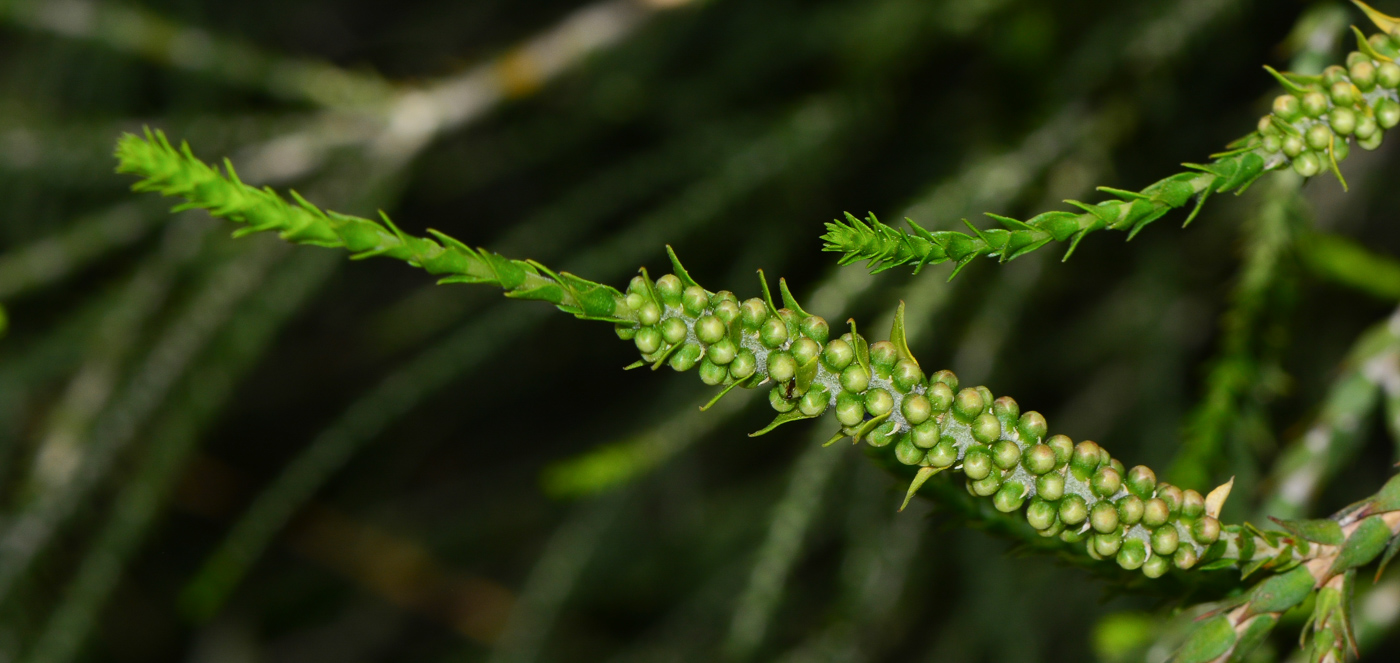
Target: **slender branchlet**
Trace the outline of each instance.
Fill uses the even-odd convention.
[[[1024,221],[988,213],[1005,228],[981,229],[966,220],[971,233],[952,231],[931,232],[909,219],[910,233],[883,224],[871,214],[864,222],[851,214],[827,224],[823,250],[842,253],[839,263],[845,265],[865,260],[875,272],[910,264],[916,272],[930,264],[956,262],[955,274],[980,255],[1009,261],[1053,242],[1071,242],[1064,258],[1068,259],[1087,234],[1104,229],[1126,231],[1130,240],[1150,223],[1194,200],[1194,207],[1184,223],[1189,225],[1211,195],[1233,191],[1240,194],[1267,172],[1290,167],[1305,178],[1329,171],[1346,185],[1337,164],[1348,157],[1352,141],[1367,151],[1379,148],[1385,131],[1400,124],[1400,63],[1400,19],[1389,17],[1355,0],[1381,32],[1368,37],[1353,27],[1359,49],[1347,55],[1346,66],[1332,66],[1316,77],[1282,73],[1265,67],[1287,90],[1274,100],[1271,113],[1261,118],[1255,131],[1236,141],[1207,164],[1184,164],[1190,171],[1167,177],[1137,192],[1104,187],[1098,189],[1118,198],[1094,204],[1066,200],[1083,212],[1050,211]]]

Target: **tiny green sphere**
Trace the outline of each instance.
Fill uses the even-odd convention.
[[[975,389],[983,399],[984,407],[990,410],[995,399],[990,389],[985,386],[978,385]]]
[[[1024,502],[1025,488],[1019,483],[1012,481],[1002,485],[993,499],[993,505],[999,512],[1010,513],[1019,509]]]
[[[1037,530],[1046,530],[1055,524],[1057,516],[1057,506],[1039,497],[1034,497],[1027,508],[1026,517],[1029,524]]]
[[[1346,139],[1340,139],[1335,141],[1332,147],[1333,156],[1338,163],[1342,162],[1346,160],[1349,155],[1350,147],[1350,141]]]
[[[1051,526],[1043,530],[1036,532],[1042,537],[1047,538],[1059,536],[1065,529],[1065,525],[1057,519],[1051,524]]]
[[[1043,440],[1047,432],[1048,426],[1046,420],[1039,412],[1029,411],[1020,415],[1017,427],[1021,439],[1029,444],[1037,444]]]
[[[1358,91],[1349,81],[1338,81],[1331,84],[1329,88],[1329,93],[1334,104],[1341,106],[1350,106],[1356,103],[1360,99]]]
[[[1180,512],[1183,496],[1181,489],[1170,484],[1163,483],[1159,485],[1157,492],[1157,497],[1163,500],[1172,516],[1176,515]]]
[[[908,393],[916,386],[923,382],[924,376],[918,364],[910,360],[904,359],[896,363],[891,374],[891,380],[894,387],[902,393]]]
[[[1120,567],[1126,570],[1135,570],[1142,567],[1147,559],[1148,555],[1145,544],[1140,539],[1129,539],[1123,543],[1115,558]]]
[[[640,275],[636,275],[629,281],[628,292],[632,294],[637,294],[649,297],[649,289],[647,285],[647,281]]]
[[[1192,489],[1183,490],[1183,498],[1181,510],[1181,515],[1185,518],[1194,520],[1204,514],[1204,498],[1200,493]]]
[[[1022,462],[1028,472],[1037,476],[1046,474],[1055,468],[1055,452],[1046,444],[1035,444],[1027,449]]]
[[[750,350],[746,349],[740,349],[735,356],[733,360],[728,365],[730,376],[736,380],[744,380],[755,374],[757,366],[756,358]]]
[[[825,344],[829,339],[830,330],[827,321],[823,318],[819,316],[808,316],[801,321],[799,325],[799,329],[802,334],[819,344]]]
[[[1376,121],[1381,128],[1386,129],[1394,128],[1398,124],[1400,124],[1400,104],[1391,99],[1381,99],[1376,103],[1375,110]]]
[[[1141,521],[1144,526],[1150,528],[1156,528],[1166,523],[1170,517],[1170,513],[1166,502],[1159,498],[1151,498],[1146,501],[1144,505],[1144,513]]]
[[[638,329],[636,325],[628,323],[620,323],[615,326],[615,331],[620,340],[632,340],[635,336]]]
[[[1335,108],[1329,113],[1328,120],[1330,126],[1338,135],[1345,136],[1351,135],[1355,132],[1357,120],[1356,112],[1349,108]]]
[[[1383,132],[1378,129],[1368,138],[1358,138],[1358,145],[1368,151],[1373,151],[1379,148],[1382,142],[1383,136]]]
[[[767,367],[769,377],[773,380],[779,382],[786,382],[794,377],[797,369],[797,363],[790,353],[779,351],[769,354]]]
[[[1301,100],[1301,110],[1307,117],[1316,118],[1321,116],[1329,109],[1329,102],[1327,96],[1321,92],[1317,91],[1310,91],[1303,96]]]
[[[911,437],[916,445],[925,449],[930,449],[937,445],[942,438],[937,422],[933,421],[925,421],[914,426],[911,432]]]
[[[1120,461],[1116,459],[1112,459],[1107,450],[1101,448],[1103,456],[1103,463],[1113,468],[1119,475],[1121,482],[1121,477],[1126,473],[1126,469]]]
[[[728,301],[738,305],[738,298],[731,292],[726,290],[722,290],[712,294],[709,300],[709,306],[712,308],[718,308],[722,302]]]
[[[963,461],[963,471],[966,476],[974,481],[984,479],[992,473],[994,466],[991,454],[985,449],[978,447],[973,447],[966,452]]]
[[[988,444],[1000,438],[1001,433],[1001,424],[993,414],[989,413],[983,413],[975,418],[971,424],[971,430],[973,438],[982,443]]]
[[[784,344],[788,339],[788,331],[786,323],[779,317],[770,317],[762,324],[760,332],[760,339],[764,346],[770,348],[776,348]]]
[[[1272,109],[1273,113],[1288,121],[1292,121],[1298,118],[1301,114],[1301,103],[1299,99],[1292,95],[1285,94],[1277,97],[1273,102]]]
[[[1384,88],[1394,89],[1400,86],[1400,66],[1393,62],[1384,62],[1377,67],[1376,78],[1377,84]]]
[[[945,384],[951,389],[956,391],[958,387],[959,381],[956,375],[952,372],[945,369],[937,372],[930,377],[930,384],[937,382]]]
[[[1388,35],[1377,33],[1371,35],[1367,40],[1374,50],[1383,54],[1389,50],[1394,51],[1393,41]]]
[[[1147,559],[1142,566],[1142,573],[1147,577],[1153,579],[1159,578],[1164,575],[1170,569],[1170,562],[1166,557],[1155,555]]]
[[[952,405],[954,398],[953,390],[947,384],[940,382],[931,382],[924,395],[929,401],[933,412],[941,414],[947,411]]]
[[[649,355],[657,352],[660,348],[663,341],[661,332],[654,327],[644,327],[638,330],[634,338],[634,342],[638,350],[644,355]]]
[[[895,447],[895,455],[897,460],[904,465],[920,465],[923,461],[925,457],[925,451],[912,444],[907,438],[901,437]]]
[[[647,301],[649,301],[647,297],[637,292],[631,292],[626,296],[624,300],[629,309],[635,311],[639,310]]]
[[[1041,476],[1036,479],[1036,493],[1045,500],[1056,501],[1060,499],[1064,496],[1065,484],[1065,479],[1063,475],[1053,472]]]
[[[854,427],[863,421],[865,416],[864,405],[861,398],[857,395],[843,391],[838,395],[835,410],[835,415],[839,423],[847,427]]]
[[[1379,135],[1381,131],[1374,117],[1367,115],[1359,115],[1356,125],[1355,135],[1358,139],[1363,140]]]
[[[1088,508],[1083,498],[1078,495],[1067,495],[1060,503],[1059,512],[1060,521],[1061,520],[1068,525],[1073,526],[1078,525],[1086,520],[1088,516]]]
[[[793,342],[789,348],[789,352],[794,356],[800,366],[805,366],[811,361],[817,358],[822,352],[822,347],[815,341],[806,337],[800,337]]]
[[[956,462],[958,452],[950,437],[937,444],[927,452],[927,460],[931,466],[942,468],[949,467]]]
[[[1070,462],[1070,466],[1077,476],[1086,480],[1099,466],[1101,458],[1100,448],[1093,441],[1083,441],[1075,446]]]
[[[1000,420],[1014,426],[1013,422],[1015,422],[1020,416],[1019,404],[1012,398],[1008,396],[1002,396],[994,400],[991,408],[994,415]]]
[[[1121,535],[1116,533],[1108,533],[1104,534],[1097,534],[1092,537],[1092,545],[1095,551],[1103,558],[1107,558],[1115,555],[1120,549],[1123,543]]]
[[[958,392],[955,397],[952,409],[955,417],[964,422],[970,422],[984,411],[986,404],[980,393],[972,388],[965,388]]]
[[[1090,511],[1089,519],[1091,527],[1099,533],[1109,533],[1117,530],[1120,522],[1117,508],[1112,504],[1106,501],[1101,501],[1094,504]]]
[[[1085,538],[1085,534],[1077,529],[1071,529],[1067,527],[1061,531],[1058,537],[1061,540],[1067,543],[1075,543],[1083,541]]]
[[[1193,539],[1204,545],[1209,545],[1215,542],[1219,537],[1221,530],[1220,522],[1215,518],[1207,516],[1201,518],[1191,525],[1191,534]]]
[[[1296,173],[1304,177],[1311,177],[1317,175],[1321,170],[1321,162],[1316,153],[1309,151],[1301,154],[1293,160],[1293,168]]]
[[[1075,446],[1071,439],[1067,436],[1063,435],[1055,435],[1045,442],[1055,453],[1057,467],[1062,467],[1068,463],[1072,458]]]
[[[728,371],[724,366],[714,363],[711,358],[707,356],[701,360],[698,371],[698,375],[703,383],[710,386],[715,386],[721,384],[728,376]]]
[[[1198,560],[1197,552],[1190,546],[1180,546],[1173,558],[1173,563],[1178,569],[1187,570],[1193,567]]]
[[[715,305],[714,310],[715,315],[727,326],[740,317],[741,313],[740,305],[735,301],[724,300]]]
[[[704,315],[697,319],[694,326],[695,332],[698,340],[708,345],[717,343],[726,337],[726,329],[724,323],[719,320],[719,318],[713,315]]]
[[[879,417],[888,414],[894,408],[894,401],[892,396],[886,389],[876,388],[868,391],[865,395],[865,405],[868,413],[873,417]]]
[[[972,493],[980,497],[986,497],[997,493],[1001,486],[1002,481],[1000,473],[993,472],[986,477],[971,484]]]
[[[860,364],[856,363],[852,363],[842,371],[839,380],[842,388],[846,391],[854,393],[859,393],[863,392],[868,388],[870,376]]]
[[[1275,125],[1274,120],[1271,116],[1266,115],[1260,118],[1256,128],[1258,133],[1262,136],[1275,136],[1279,135],[1280,131]]]
[[[1348,67],[1352,67],[1359,62],[1370,62],[1370,57],[1360,51],[1352,51],[1345,57],[1345,62]]]
[[[1305,133],[1305,142],[1309,148],[1319,151],[1324,151],[1331,145],[1333,134],[1330,128],[1326,124],[1318,123],[1310,127]]]
[[[822,362],[832,371],[841,371],[851,364],[855,356],[854,351],[850,344],[843,340],[836,339],[827,344],[821,355]]]
[[[654,326],[660,322],[662,312],[659,306],[655,302],[645,301],[637,312],[637,322],[644,327],[649,327]]]
[[[681,302],[682,292],[684,287],[679,278],[671,274],[667,274],[656,280],[655,286],[657,293],[667,306],[679,306]]]
[[[1100,467],[1094,474],[1091,480],[1091,488],[1096,495],[1107,498],[1111,496],[1118,491],[1122,483],[1120,473],[1111,467]]]
[[[1322,82],[1329,88],[1339,82],[1344,82],[1347,71],[1344,67],[1337,65],[1330,65],[1323,70],[1322,75]]]
[[[921,394],[909,394],[903,397],[901,405],[901,412],[908,423],[912,425],[919,425],[929,420],[932,415],[932,408],[927,398]]]
[[[1143,499],[1150,499],[1156,486],[1156,479],[1154,471],[1144,465],[1138,465],[1129,470],[1125,480],[1125,484],[1129,492]]]
[[[898,437],[907,439],[907,436],[896,436],[897,426],[894,422],[885,422],[875,428],[872,432],[867,435],[865,439],[868,444],[873,447],[883,447],[888,445]]]
[[[882,341],[872,344],[869,349],[871,366],[876,370],[877,374],[888,371],[892,368],[899,359],[898,351],[892,343],[888,341]]]
[[[817,385],[811,388],[799,399],[798,408],[803,414],[812,417],[818,416],[825,412],[830,403],[830,396],[824,387]]]
[[[1281,148],[1284,154],[1291,158],[1295,158],[1304,153],[1307,149],[1306,143],[1303,137],[1298,135],[1288,135],[1283,139]]]
[[[1363,91],[1368,92],[1375,87],[1377,80],[1377,70],[1374,64],[1362,54],[1353,51],[1354,55],[1362,55],[1362,58],[1349,64],[1349,76],[1353,83]]]
[[[993,461],[999,469],[1008,470],[1015,468],[1019,462],[1022,454],[1019,446],[1014,442],[1007,440],[1003,440],[994,444],[991,448]]]
[[[744,329],[751,331],[757,330],[769,317],[767,306],[763,301],[757,298],[752,298],[744,301],[740,308],[740,322]]]
[[[709,304],[710,297],[703,288],[696,286],[690,286],[685,288],[682,294],[681,302],[683,310],[690,316],[696,316],[703,312]]]
[[[1179,546],[1179,533],[1177,529],[1174,525],[1168,524],[1153,530],[1151,537],[1152,551],[1160,555],[1171,555],[1175,553]]]
[[[780,413],[786,413],[792,411],[796,406],[796,402],[786,398],[786,389],[780,385],[771,389],[769,393],[770,406],[776,411]]]
[[[723,338],[719,342],[715,343],[708,348],[707,355],[715,364],[723,366],[729,364],[735,359],[738,349],[731,339]]]
[[[1118,500],[1116,504],[1119,514],[1120,522],[1126,527],[1130,527],[1137,524],[1141,520],[1144,510],[1144,502],[1138,497],[1134,495],[1128,495]]]
[[[1263,150],[1269,153],[1278,153],[1282,151],[1282,142],[1281,138],[1272,135],[1263,137],[1260,145]]]

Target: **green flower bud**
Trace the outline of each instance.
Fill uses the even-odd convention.
[[[1003,396],[993,400],[992,411],[995,416],[1007,426],[1014,426],[1020,415],[1020,411],[1018,403],[1012,398],[1008,396]]]
[[[997,493],[1001,486],[1002,480],[1000,473],[994,472],[983,479],[973,482],[970,487],[974,495],[981,497],[986,497]]]
[[[1329,89],[1329,93],[1334,104],[1341,106],[1350,106],[1356,103],[1360,98],[1357,90],[1349,81],[1338,81],[1330,85]]]
[[[809,316],[801,321],[799,327],[800,331],[803,335],[819,344],[824,344],[828,341],[830,331],[829,326],[826,320],[819,316]]]
[[[863,401],[860,396],[844,391],[837,396],[835,415],[838,422],[847,427],[853,427],[859,424],[864,420],[865,412]]]
[[[1055,468],[1055,452],[1046,444],[1035,444],[1027,449],[1022,462],[1028,472],[1034,475],[1044,475]]]
[[[994,466],[991,454],[985,449],[978,447],[973,447],[968,450],[963,459],[963,471],[966,476],[974,481],[984,479],[992,473]]]
[[[1370,63],[1371,61],[1367,55],[1358,51],[1352,51],[1346,56],[1345,61],[1347,67],[1351,67],[1360,62],[1365,62]]]
[[[691,316],[696,316],[702,313],[707,307],[709,303],[709,296],[704,289],[698,286],[690,286],[684,289],[681,299],[681,304],[684,311]]]
[[[1333,134],[1330,128],[1326,124],[1318,123],[1308,128],[1305,134],[1305,142],[1312,150],[1322,151],[1326,150],[1331,144]]]
[[[733,361],[728,364],[730,376],[736,380],[743,380],[751,376],[755,373],[757,365],[756,358],[750,350],[746,349],[740,349],[735,356]]]
[[[857,363],[853,363],[846,368],[840,375],[840,384],[844,390],[854,393],[864,392],[869,387],[869,375],[861,365]]]
[[[1156,528],[1166,523],[1170,517],[1170,512],[1166,502],[1159,498],[1153,498],[1146,501],[1144,505],[1144,511],[1141,523],[1144,527],[1151,528]]]
[[[892,397],[888,391],[880,388],[876,388],[868,391],[865,395],[865,404],[867,411],[874,417],[880,417],[890,412],[894,406],[894,402]]]
[[[771,379],[778,382],[786,382],[794,377],[797,369],[797,362],[788,352],[778,351],[769,354],[768,361],[768,374]]]
[[[1137,524],[1141,520],[1144,510],[1144,503],[1140,498],[1135,495],[1128,495],[1118,500],[1116,505],[1119,515],[1120,522],[1126,527],[1130,527]]]
[[[895,455],[897,460],[904,465],[918,465],[922,463],[925,457],[925,451],[915,446],[906,438],[901,438],[895,446]]]
[[[1016,443],[1006,440],[1002,440],[993,445],[991,450],[994,463],[1000,468],[1004,470],[1009,470],[1014,468],[1019,462],[1022,454],[1020,448]]]
[[[932,408],[927,398],[920,394],[909,394],[902,399],[901,412],[906,420],[912,425],[921,424],[929,420],[932,415]]]
[[[1349,76],[1353,83],[1363,91],[1368,92],[1375,87],[1377,80],[1377,71],[1375,65],[1367,58],[1364,55],[1354,51],[1353,54],[1361,55],[1363,58],[1349,64]]]
[[[956,391],[958,387],[959,381],[955,374],[948,370],[941,370],[930,376],[930,384],[937,383],[941,383],[945,384],[952,390]]]
[[[1220,535],[1221,527],[1217,519],[1209,516],[1205,516],[1192,524],[1191,529],[1192,538],[1204,545],[1208,545],[1214,543]]]
[[[1176,552],[1179,546],[1179,533],[1177,529],[1174,525],[1168,524],[1153,530],[1151,537],[1152,550],[1159,555],[1171,555]]]
[[[743,328],[749,331],[754,331],[759,329],[769,317],[767,306],[763,301],[757,298],[752,298],[744,301],[740,308],[740,321]]]
[[[715,386],[721,384],[728,376],[728,372],[726,368],[713,362],[710,357],[706,357],[700,361],[698,375],[703,383],[710,386]]]
[[[1345,81],[1346,71],[1344,67],[1337,65],[1330,65],[1323,70],[1322,75],[1322,81],[1325,86],[1331,87],[1337,83]]]
[[[1272,108],[1273,113],[1288,121],[1292,121],[1298,118],[1301,114],[1301,102],[1296,96],[1284,94],[1276,97],[1273,103]]]
[[[1337,162],[1344,162],[1349,155],[1349,140],[1345,139],[1339,139],[1333,143],[1332,149],[1333,156]]]
[[[711,315],[704,315],[697,319],[694,328],[698,340],[708,345],[716,343],[725,338],[727,330],[723,322],[720,321],[718,317]],[[671,320],[676,320],[676,318],[671,318]]]
[[[788,339],[788,331],[786,323],[780,317],[771,317],[764,321],[760,331],[760,339],[764,346],[770,348],[776,348],[785,343]]]
[[[1076,477],[1086,481],[1099,466],[1101,458],[1100,447],[1091,441],[1084,441],[1075,446],[1070,462],[1070,466]]]
[[[620,340],[632,340],[635,336],[638,329],[636,325],[629,323],[618,323],[615,328],[615,332]]]
[[[1132,468],[1127,474],[1125,484],[1129,492],[1143,499],[1150,499],[1156,486],[1155,473],[1148,467],[1140,465]]]
[[[986,403],[976,389],[966,388],[958,392],[955,397],[952,409],[956,418],[965,422],[970,422],[984,411]]]
[[[1108,498],[1118,491],[1121,486],[1121,474],[1111,467],[1100,467],[1095,473],[1091,480],[1091,488],[1097,496]]]
[[[951,438],[945,438],[928,451],[926,459],[929,464],[934,467],[944,468],[952,465],[956,462],[958,455],[958,451]]]
[[[1376,78],[1377,84],[1385,88],[1394,89],[1400,86],[1400,66],[1393,62],[1386,62],[1381,64],[1377,67]]]
[[[680,306],[682,297],[683,285],[679,278],[671,274],[667,274],[656,280],[655,286],[657,293],[665,304],[670,307]]]
[[[1262,136],[1279,136],[1280,130],[1275,126],[1274,119],[1267,115],[1260,118],[1257,124],[1257,132]]]
[[[1373,151],[1379,148],[1382,142],[1383,136],[1383,132],[1378,129],[1368,138],[1358,138],[1358,145],[1368,151]]]
[[[1121,461],[1111,458],[1107,450],[1101,448],[1103,456],[1102,463],[1107,465],[1116,471],[1120,478],[1125,474],[1126,470]]]
[[[922,371],[916,362],[908,360],[900,360],[895,365],[891,374],[891,379],[894,387],[902,393],[907,393],[922,382],[924,378]]]
[[[648,297],[650,296],[646,281],[640,274],[632,278],[629,283],[628,290],[628,294],[638,294]]]
[[[854,351],[850,344],[843,340],[837,339],[828,343],[822,353],[822,361],[831,371],[841,371],[851,364],[855,357]]]
[[[980,385],[974,388],[983,399],[984,407],[990,410],[995,399],[989,388]]]
[[[1157,492],[1157,497],[1163,500],[1172,516],[1176,515],[1180,512],[1183,496],[1181,489],[1169,484],[1163,483],[1159,485]]]
[[[632,292],[625,297],[625,302],[629,309],[633,311],[639,310],[649,299],[640,293]]]
[[[1017,425],[1017,429],[1022,440],[1032,445],[1041,442],[1044,438],[1048,428],[1046,420],[1039,412],[1030,411],[1020,415]]]
[[[728,301],[736,305],[740,302],[732,292],[725,290],[717,292],[710,296],[709,305],[712,308],[718,308],[723,302]]]
[[[1055,452],[1056,464],[1057,467],[1063,467],[1071,460],[1074,450],[1075,445],[1070,438],[1064,435],[1055,435],[1045,442]]]
[[[738,351],[737,347],[729,338],[724,338],[709,347],[707,353],[708,358],[716,364],[723,366],[730,364],[735,358]]]
[[[659,350],[663,341],[661,333],[654,327],[644,327],[638,330],[634,338],[634,342],[638,350],[644,355],[651,355]]]
[[[1036,493],[1042,498],[1049,501],[1056,501],[1062,498],[1064,494],[1065,484],[1065,478],[1059,473],[1052,472],[1041,476],[1036,479]]]
[[[799,399],[798,408],[805,415],[814,417],[820,415],[825,412],[830,403],[830,397],[825,387],[818,385],[814,385]]]
[[[926,449],[933,448],[940,440],[941,433],[936,421],[927,421],[927,420],[914,426],[911,432],[911,436],[916,446]]]
[[[737,302],[725,300],[716,305],[714,308],[715,315],[727,326],[740,317],[741,311],[739,304]]]
[[[786,399],[786,388],[780,385],[771,389],[769,393],[770,406],[776,411],[780,413],[786,413],[792,411],[796,406],[796,402]]]
[[[1204,514],[1204,497],[1198,492],[1192,489],[1183,490],[1183,499],[1181,509],[1181,515],[1185,518],[1194,520]]]
[[[1088,516],[1089,510],[1083,498],[1078,495],[1071,494],[1067,496],[1060,502],[1059,513],[1060,520],[1071,526],[1076,526],[1085,521]]]
[[[1375,112],[1376,120],[1380,127],[1384,129],[1389,129],[1393,128],[1400,123],[1400,104],[1391,99],[1386,98],[1378,101],[1375,106]]]
[[[1358,139],[1363,140],[1376,136],[1380,133],[1380,128],[1374,117],[1367,115],[1359,115],[1356,124],[1355,135]]]
[[[1125,570],[1135,570],[1143,566],[1148,557],[1148,555],[1145,544],[1140,539],[1130,539],[1123,542],[1121,549],[1118,552],[1116,558],[1117,563]]]
[[[1118,509],[1112,504],[1106,501],[1101,501],[1094,504],[1090,511],[1089,519],[1091,527],[1096,531],[1102,533],[1111,533],[1118,529],[1119,523]]]
[[[1032,499],[1027,509],[1026,516],[1028,523],[1037,530],[1046,530],[1055,524],[1057,516],[1057,506],[1038,497],[1037,497]]]
[[[888,341],[880,341],[872,344],[869,349],[870,355],[870,360],[873,367],[888,369],[892,368],[899,359],[898,351],[894,345]]]
[[[1291,158],[1295,158],[1301,154],[1306,150],[1306,145],[1302,137],[1290,134],[1283,139],[1282,144],[1282,150],[1285,155]]]
[[[1115,555],[1120,549],[1123,543],[1121,535],[1117,533],[1101,533],[1093,536],[1091,545],[1101,558],[1107,558]]]
[[[1085,535],[1077,529],[1073,529],[1066,527],[1059,535],[1060,540],[1071,544],[1083,541],[1085,539]]]
[[[1193,567],[1196,563],[1198,559],[1196,552],[1191,546],[1181,546],[1177,551],[1173,557],[1173,563],[1178,569],[1187,570]]]
[[[1019,483],[1013,481],[1003,484],[993,499],[993,505],[999,512],[1008,513],[1018,510],[1023,504],[1025,492],[1025,488]]]
[[[1282,151],[1282,138],[1275,136],[1264,136],[1260,144],[1261,148],[1266,152],[1271,153],[1278,153]]]
[[[822,351],[822,347],[815,341],[806,337],[800,337],[790,345],[789,351],[797,361],[800,366],[804,366],[810,361],[819,356]]]
[[[885,422],[876,428],[866,436],[866,443],[873,447],[882,447],[886,446],[896,438],[896,424],[893,422]],[[907,441],[907,436],[898,436],[904,439]],[[916,460],[914,464],[920,463],[922,460]],[[922,455],[922,450],[917,451]]]
[[[1000,438],[1001,432],[1001,425],[995,416],[990,413],[983,413],[975,418],[971,425],[971,430],[973,438],[982,443],[988,444]]]
[[[1326,95],[1318,91],[1311,91],[1303,95],[1301,102],[1301,109],[1304,114],[1309,117],[1316,118],[1324,114],[1329,108],[1329,103]]]
[[[1311,177],[1321,172],[1321,162],[1316,153],[1309,151],[1301,154],[1293,160],[1293,168],[1295,172],[1304,177]]]
[[[1145,576],[1152,579],[1160,578],[1170,569],[1170,563],[1167,558],[1159,555],[1154,555],[1145,561],[1142,567],[1142,571]]]
[[[657,304],[650,301],[645,301],[637,313],[637,319],[639,324],[644,327],[649,327],[654,326],[660,322],[661,314],[661,310]]]
[[[947,384],[940,382],[934,382],[929,385],[925,394],[926,398],[928,398],[933,412],[939,414],[946,412],[952,405],[954,398],[954,394],[951,388]]]

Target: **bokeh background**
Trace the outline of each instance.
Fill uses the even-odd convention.
[[[10,328],[0,344],[0,660],[231,663],[390,661],[1163,661],[1195,613],[1185,610],[1237,581],[1131,583],[1026,549],[1027,531],[958,499],[954,482],[896,515],[904,485],[845,446],[820,449],[831,423],[795,424],[751,440],[770,415],[762,394],[735,393],[701,416],[711,392],[690,374],[620,370],[635,353],[608,328],[474,286],[434,286],[424,274],[392,261],[349,262],[338,252],[285,246],[273,237],[229,238],[230,225],[128,188],[109,155],[120,132],[159,127],[207,160],[230,157],[246,182],[296,189],[319,206],[368,217],[383,208],[411,233],[432,227],[475,244],[621,286],[640,265],[664,273],[669,242],[705,286],[755,296],[757,268],[786,278],[810,311],[884,333],[895,301],[908,302],[915,350],[928,370],[945,367],[1046,414],[1053,428],[1204,489],[1235,475],[1234,519],[1283,512],[1325,514],[1378,488],[1396,455],[1381,414],[1400,382],[1393,346],[1357,361],[1357,338],[1392,315],[1400,164],[1393,141],[1344,163],[1350,193],[1326,175],[1306,184],[1277,174],[1240,197],[1220,197],[1185,231],[1174,213],[1125,244],[1120,233],[1092,235],[1064,265],[1055,246],[1009,264],[977,262],[948,284],[949,267],[869,275],[820,251],[823,223],[847,211],[951,230],[987,211],[1024,218],[1105,186],[1139,189],[1249,132],[1276,90],[1260,64],[1315,73],[1354,47],[1347,26],[1365,20],[1350,4],[1291,0],[607,0],[379,2],[312,0],[0,0],[0,293]],[[1364,660],[1396,660],[1400,578],[1392,574],[1356,597]],[[1289,452],[1323,476],[1305,501],[1279,502]],[[1290,616],[1256,660],[1295,659],[1300,615]]]

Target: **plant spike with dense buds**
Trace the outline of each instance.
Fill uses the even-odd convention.
[[[1173,175],[1136,192],[1104,187],[1098,189],[1119,198],[1094,204],[1066,200],[1083,212],[1050,211],[1025,221],[987,213],[1006,228],[980,229],[964,219],[972,234],[955,231],[931,232],[907,218],[911,233],[882,224],[872,213],[864,222],[848,213],[845,221],[827,222],[823,250],[842,253],[839,264],[846,265],[865,260],[874,272],[912,263],[916,273],[929,264],[956,262],[953,276],[978,256],[997,257],[1001,262],[1014,259],[1054,241],[1071,243],[1063,258],[1068,259],[1086,235],[1102,229],[1127,231],[1129,240],[1153,221],[1195,199],[1195,206],[1183,225],[1189,225],[1212,193],[1242,192],[1265,173],[1290,166],[1306,178],[1328,170],[1346,185],[1337,164],[1348,157],[1352,140],[1366,150],[1378,149],[1385,132],[1400,123],[1400,21],[1353,0],[1382,31],[1368,38],[1354,28],[1359,49],[1347,55],[1346,66],[1332,66],[1316,77],[1286,74],[1265,67],[1288,91],[1274,100],[1272,112],[1260,119],[1256,131],[1232,143],[1209,164],[1184,164],[1193,171]]]

